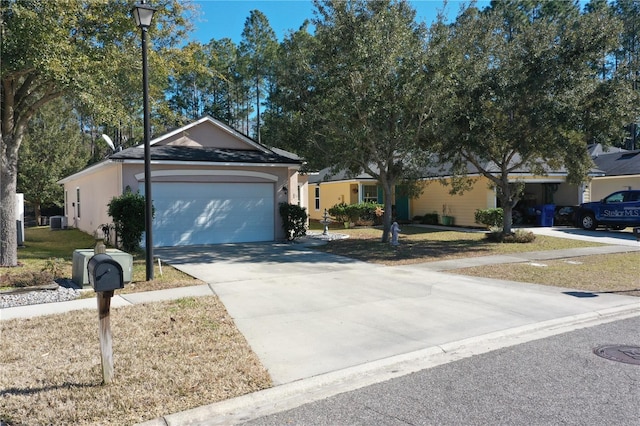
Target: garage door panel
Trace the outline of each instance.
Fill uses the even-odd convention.
[[[258,184],[166,183],[153,184],[153,203],[155,208],[154,227],[154,246],[164,246],[269,241],[274,240],[274,184]]]

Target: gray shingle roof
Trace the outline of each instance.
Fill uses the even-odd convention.
[[[598,169],[602,170],[608,176],[636,175],[640,175],[640,150],[634,151],[627,151],[604,154],[599,155],[593,159]]]
[[[333,182],[352,179],[362,180],[373,179],[370,175],[364,172],[357,175],[353,175],[346,170],[341,170],[332,174],[331,168],[325,168],[314,174],[310,174],[308,183],[313,184],[325,182]],[[440,162],[435,155],[432,164],[426,167],[421,170],[421,178],[445,178],[451,176],[452,164],[449,162]],[[468,161],[466,167],[466,172],[470,175],[475,175],[480,173],[478,168]],[[524,175],[531,175],[530,169],[523,167],[512,171],[510,174],[513,176],[521,174]],[[547,173],[552,174],[567,174],[566,168],[562,167],[557,170],[546,167]],[[494,166],[492,168],[492,163],[487,162],[483,166],[486,170],[490,170],[494,173],[499,173],[499,168]],[[592,169],[591,174],[599,174],[598,170]],[[372,165],[373,171],[378,168]],[[519,156],[514,159],[519,161]]]
[[[203,162],[228,163],[255,163],[300,164],[303,162],[298,158],[293,158],[272,152],[263,152],[255,150],[247,150],[225,149],[205,147],[179,146],[151,146],[151,160],[158,161],[180,161]],[[109,158],[113,160],[144,160],[144,148],[134,147],[113,154]]]

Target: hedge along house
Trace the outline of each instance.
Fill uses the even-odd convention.
[[[416,198],[408,199],[397,186],[393,199],[395,220],[408,221],[418,216],[435,213],[440,217],[445,216],[453,217],[453,224],[466,227],[481,226],[475,222],[475,210],[500,207],[496,191],[489,179],[481,175],[476,168],[469,164],[467,168],[468,176],[472,182],[470,188],[461,195],[450,195],[452,177],[446,164],[426,168],[419,183],[423,192]],[[352,177],[343,171],[332,175],[327,168],[309,177],[309,214],[311,219],[321,219],[325,210],[342,201],[348,204],[366,201],[382,202],[382,191],[375,179],[365,173]],[[519,182],[524,185],[521,199],[516,208],[521,215],[523,222],[535,223],[537,205],[554,204],[560,206],[574,206],[583,201],[584,188],[566,182],[567,174],[566,170],[549,170],[542,176],[536,176],[525,170],[515,170],[509,176],[509,180],[514,183]],[[597,175],[598,171],[593,170],[592,175]]]
[[[306,177],[297,173],[303,161],[295,155],[281,150],[268,148],[211,117],[205,117],[150,141],[152,196],[154,210],[153,227],[154,247],[170,246],[268,241],[286,239],[278,209],[279,203],[286,202],[306,207]],[[113,222],[107,213],[109,203],[113,197],[120,196],[129,188],[144,195],[144,147],[141,145],[112,154],[106,159],[60,181],[64,186],[65,215],[68,225],[92,234],[102,225]]]

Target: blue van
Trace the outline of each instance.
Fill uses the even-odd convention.
[[[605,226],[609,228],[618,230],[633,226],[640,226],[640,190],[628,190],[614,192],[598,202],[581,203],[576,216],[578,221],[578,225],[584,229],[589,230],[595,229],[599,226]]]

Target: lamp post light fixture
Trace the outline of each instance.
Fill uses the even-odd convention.
[[[136,4],[132,11],[137,26],[141,29],[142,51],[143,87],[144,132],[144,159],[145,201],[145,226],[146,278],[147,281],[154,279],[152,223],[153,216],[152,205],[151,176],[150,157],[150,133],[148,79],[147,50],[147,33],[150,26],[154,12],[158,10],[145,3],[145,0],[141,0],[141,4]]]

